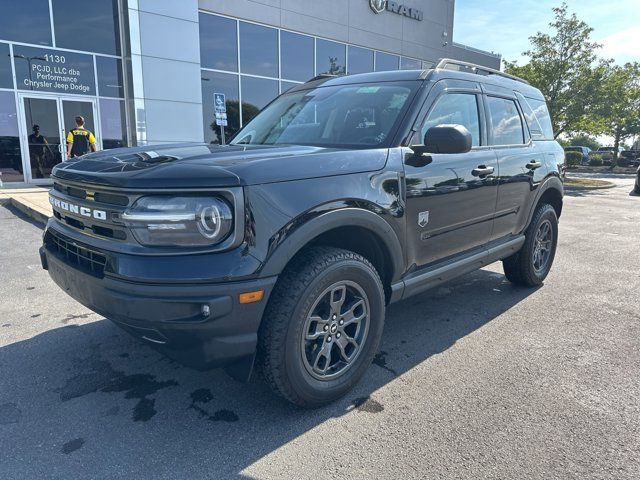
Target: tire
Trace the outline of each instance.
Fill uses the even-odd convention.
[[[383,330],[385,311],[384,291],[379,275],[370,262],[356,253],[336,248],[316,247],[307,250],[296,256],[280,277],[269,300],[259,332],[258,357],[265,379],[275,392],[296,405],[309,408],[316,407],[335,401],[352,389],[365,373],[378,349]]]
[[[537,207],[532,220],[525,233],[525,242],[522,248],[515,254],[503,260],[503,267],[505,275],[511,283],[528,287],[535,287],[541,285],[547,276],[553,263],[557,246],[558,234],[558,220],[554,208],[548,204],[542,204]],[[545,240],[541,249],[537,251],[538,239],[548,229],[549,234],[544,236]]]

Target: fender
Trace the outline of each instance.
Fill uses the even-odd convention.
[[[524,229],[526,231],[532,219],[536,209],[543,194],[550,189],[554,189],[558,191],[563,198],[564,194],[564,189],[563,184],[559,177],[555,175],[551,175],[545,179],[538,189],[538,191],[530,209],[527,219],[526,225]]]
[[[404,256],[400,241],[393,229],[386,221],[377,214],[361,208],[346,207],[335,210],[326,211],[298,226],[294,225],[308,214],[302,215],[293,220],[280,231],[285,231],[294,228],[284,241],[268,256],[260,276],[268,276],[279,275],[293,256],[318,236],[333,229],[341,227],[363,227],[381,239],[389,252],[392,271],[392,281],[396,281],[403,272],[404,262]]]

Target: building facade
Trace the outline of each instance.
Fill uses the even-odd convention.
[[[76,115],[84,116],[87,127],[95,132],[100,150],[123,146],[181,142],[219,142],[219,128],[214,125],[214,92],[226,95],[228,124],[224,131],[228,138],[278,94],[321,73],[338,75],[385,70],[430,68],[439,58],[450,57],[499,69],[501,56],[453,43],[454,0],[321,0],[84,0],[80,9],[74,0],[23,0],[5,5],[0,21],[0,170],[3,183],[48,183],[52,166],[65,159],[65,137]]]

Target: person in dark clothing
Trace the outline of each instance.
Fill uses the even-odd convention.
[[[69,132],[67,136],[67,157],[70,158],[78,157],[90,152],[95,152],[97,149],[96,145],[97,145],[96,139],[93,133],[84,128],[85,121],[82,116],[75,116],[76,127]]]
[[[45,168],[47,157],[54,158],[54,154],[46,138],[40,132],[40,125],[34,124],[32,128],[33,133],[28,136],[28,144],[30,157],[32,165],[37,167],[38,174],[38,178],[45,178],[46,176]]]

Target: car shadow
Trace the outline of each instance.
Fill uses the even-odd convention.
[[[243,470],[322,424],[345,415],[375,415],[388,407],[375,398],[377,390],[401,379],[404,374],[450,348],[459,340],[475,332],[536,291],[514,287],[499,273],[482,269],[421,295],[389,307],[381,349],[362,382],[346,397],[324,408],[308,410],[293,407],[272,394],[262,380],[253,380],[248,384],[237,383],[219,370],[199,372],[180,366],[132,339],[110,322],[90,313],[57,319],[60,327],[0,348],[0,420],[1,468],[7,478],[40,477],[51,471],[61,478],[139,476],[161,478],[223,478],[243,476]]]

